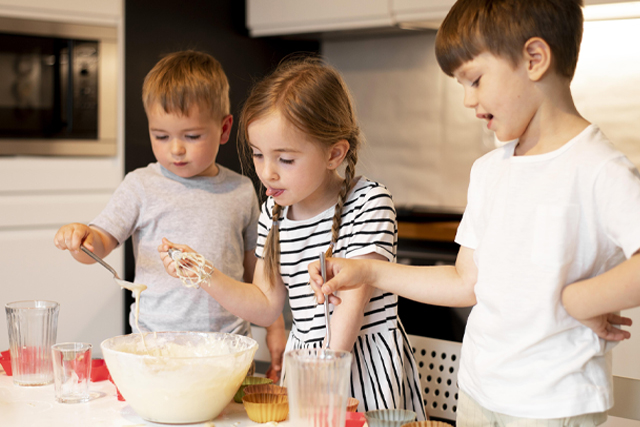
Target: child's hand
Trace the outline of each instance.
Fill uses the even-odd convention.
[[[174,248],[179,249],[184,252],[196,252],[188,246],[185,245],[175,244],[163,237],[162,243],[158,248],[158,252],[160,253],[160,257],[163,263],[164,267],[168,274],[175,278],[179,278],[177,274],[174,260],[169,256],[168,251],[169,249]]]
[[[54,238],[54,243],[57,248],[63,250],[68,250],[77,254],[80,252],[80,246],[83,244],[93,252],[94,251],[93,240],[93,234],[87,225],[79,223],[71,223],[60,228],[57,232]]]
[[[271,358],[271,364],[266,373],[266,377],[271,379],[276,384],[280,379],[283,361],[283,355],[286,347],[287,339],[284,327],[284,323],[281,315],[279,319],[272,326],[267,328],[266,342]]]
[[[308,270],[310,275],[310,284],[315,293],[318,304],[324,303],[325,295],[329,296],[329,302],[335,305],[339,305],[341,301],[339,297],[332,294],[338,290],[345,290],[354,289],[370,282],[368,278],[368,270],[364,261],[354,260],[342,258],[326,258],[326,276],[327,282],[323,285],[319,261],[315,261],[308,266]]]
[[[626,331],[614,326],[615,325],[631,326],[632,322],[630,318],[621,316],[613,313],[597,316],[589,319],[579,320],[580,322],[591,329],[601,338],[610,341],[620,341],[630,338],[630,332]]]

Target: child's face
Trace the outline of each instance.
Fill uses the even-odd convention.
[[[268,196],[272,196],[279,205],[286,206],[302,203],[310,207],[315,202],[321,203],[331,175],[328,166],[330,156],[328,150],[323,149],[320,144],[310,141],[305,134],[290,124],[278,113],[273,113],[254,121],[249,125],[247,130],[253,153],[253,160],[258,177],[266,187]]]
[[[209,114],[201,113],[198,107],[191,108],[188,115],[184,116],[174,113],[166,113],[159,104],[150,107],[147,113],[150,137],[154,156],[161,165],[178,176],[185,178],[189,178],[197,176],[215,176],[219,172],[215,162],[220,144],[228,142],[232,121],[232,116],[227,116],[220,121],[212,118]]]
[[[475,110],[477,117],[487,121],[487,128],[495,132],[497,138],[501,141],[510,141],[521,137],[527,129],[536,112],[536,95],[527,73],[524,60],[515,66],[508,60],[494,55],[488,52],[484,52],[462,65],[454,72],[454,76],[464,89],[464,106]]]

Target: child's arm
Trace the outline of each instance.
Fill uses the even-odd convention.
[[[282,369],[283,359],[283,355],[286,347],[287,339],[285,328],[283,315],[281,314],[275,322],[266,328],[267,333],[266,338],[266,343],[270,353],[271,359],[271,364],[266,373],[266,376],[274,381],[274,383],[279,381]]]
[[[364,260],[337,258],[327,259],[327,283],[320,289],[322,282],[319,261],[314,262],[309,265],[309,272],[319,304],[324,301],[324,294],[329,294],[341,289],[345,290],[358,288],[362,285],[367,285],[387,291],[417,301],[434,305],[458,307],[474,306],[476,302],[474,288],[477,277],[477,268],[473,259],[473,250],[462,246],[458,253],[455,266],[435,266],[431,267],[411,266],[368,259]],[[336,296],[331,296],[331,301],[335,304],[339,304],[341,299]]]
[[[362,326],[364,315],[364,310],[370,299],[374,288],[367,286],[363,286],[352,290],[344,290],[339,292],[341,303],[340,305],[335,306],[330,320],[331,334],[330,349],[337,350],[351,351]],[[379,254],[372,253],[364,256],[351,258],[354,259],[362,259],[379,260],[388,264],[388,259]]]
[[[284,319],[281,313],[277,320],[272,324],[266,328],[266,342],[271,358],[271,365],[267,371],[266,376],[275,382],[279,381],[282,368],[283,355],[286,347],[287,338],[285,330]],[[245,251],[244,260],[244,276],[243,278],[246,283],[252,283],[257,259],[253,250]]]
[[[209,279],[208,283],[201,287],[227,310],[238,317],[260,326],[270,326],[282,313],[286,296],[286,289],[280,277],[277,283],[270,285],[264,271],[264,263],[263,259],[257,259],[252,283],[241,282],[227,276],[215,268]],[[173,260],[168,256],[167,251],[174,246],[186,252],[195,252],[186,245],[176,245],[164,238],[158,249],[166,270],[168,274],[177,277]]]
[[[75,259],[81,263],[90,264],[96,261],[80,250],[80,246],[84,245],[100,258],[103,258],[110,254],[118,245],[118,241],[109,233],[98,227],[85,225],[80,223],[71,223],[60,228],[57,232],[54,238],[54,243],[56,247],[62,250],[68,250]]]
[[[640,306],[640,250],[630,258],[607,272],[589,279],[574,283],[568,286],[563,290],[562,297],[563,304],[568,313],[579,321],[592,329],[602,338],[609,340],[622,340],[630,337],[630,333],[617,328],[612,325],[631,325],[631,319],[612,314],[617,311]]]

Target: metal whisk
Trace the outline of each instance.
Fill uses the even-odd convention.
[[[199,254],[194,252],[184,252],[175,248],[168,249],[168,254],[174,262],[177,275],[185,286],[191,288],[199,288],[201,284],[207,282],[214,270],[212,263]]]
[[[324,349],[329,349],[330,342],[331,336],[330,323],[330,319],[329,296],[325,294],[324,307],[326,327],[326,335],[325,340],[322,347]],[[321,273],[323,284],[326,282],[326,268],[325,255],[322,251],[319,256],[320,259]]]

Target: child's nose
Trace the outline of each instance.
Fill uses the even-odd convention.
[[[266,179],[271,181],[279,179],[278,178],[277,170],[272,163],[273,162],[265,162],[264,171],[263,169],[264,174],[263,174]]]
[[[475,95],[473,91],[471,90],[465,89],[463,103],[466,108],[475,108],[477,105],[477,100]]]
[[[183,144],[178,138],[174,138],[171,142],[170,149],[172,154],[177,156],[182,155],[185,153],[185,149]]]

